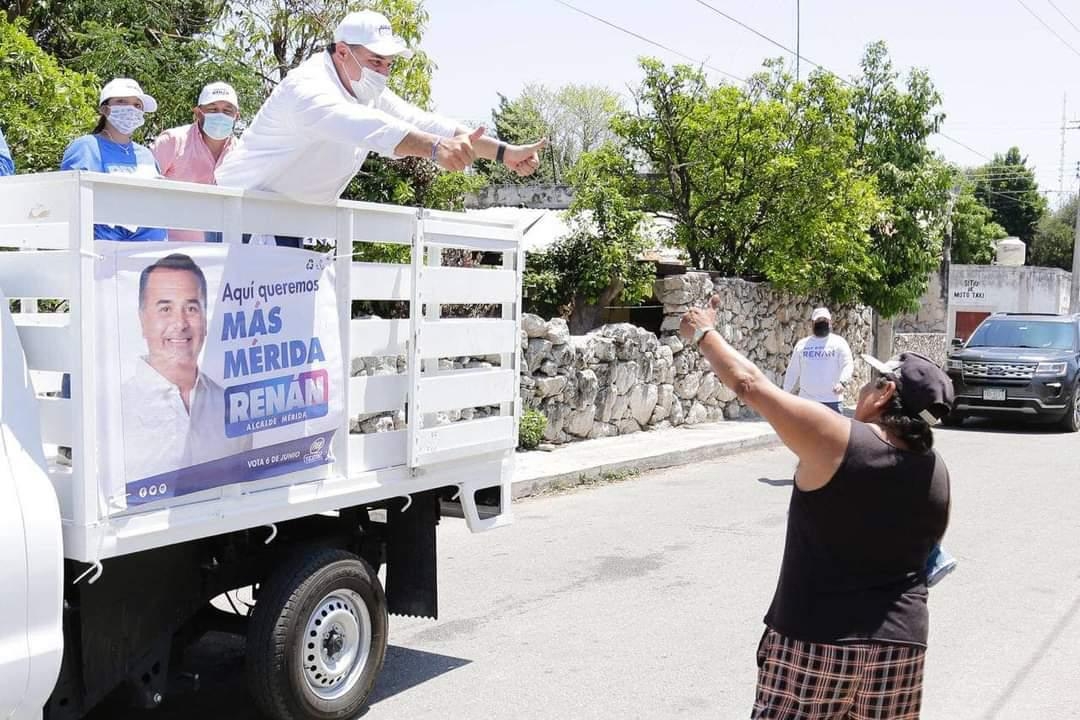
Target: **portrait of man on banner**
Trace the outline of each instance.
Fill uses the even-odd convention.
[[[227,437],[224,431],[225,408],[224,389],[199,368],[200,357],[206,342],[208,326],[207,282],[204,272],[188,254],[172,252],[144,268],[139,277],[137,313],[146,352],[136,360],[134,374],[124,382],[121,389],[126,475],[129,481],[153,476],[247,451],[252,448],[252,436]]]

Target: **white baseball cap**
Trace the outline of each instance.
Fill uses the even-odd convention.
[[[831,314],[828,308],[822,307],[818,307],[812,311],[811,320],[815,322],[820,319],[825,319],[831,321]]]
[[[151,96],[145,93],[135,80],[127,78],[117,78],[112,80],[103,87],[100,94],[99,105],[112,98],[125,97],[138,97],[142,101],[144,112],[155,112],[158,107],[156,100]]]
[[[226,82],[214,82],[204,86],[198,98],[197,105],[200,106],[207,105],[219,101],[229,102],[235,108],[239,111],[239,103],[237,94],[234,88]]]
[[[414,55],[401,38],[395,36],[388,19],[380,13],[370,10],[364,10],[348,14],[335,29],[333,38],[335,42],[343,42],[349,45],[359,45],[378,55],[387,56],[400,56],[408,60]]]

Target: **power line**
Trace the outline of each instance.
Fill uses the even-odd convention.
[[[1060,15],[1072,26],[1075,31],[1080,32],[1080,28],[1051,0],[1046,0],[1054,9]]]
[[[1047,23],[1022,0],[1017,0],[1018,3],[1030,14],[1048,31],[1052,34],[1075,54],[1080,58],[1080,50],[1078,50]]]
[[[704,0],[693,0],[699,4],[711,10],[720,16],[736,24],[781,49],[831,75],[844,85],[853,86],[850,82],[831,70],[822,65],[811,60],[805,56],[732,16],[721,11]],[[940,131],[935,134],[989,161],[989,157],[968,145]],[[555,0],[559,3],[563,0]]]
[[[951,142],[967,150],[972,153],[981,157],[988,161],[993,161],[990,157],[966,144],[942,132],[938,131],[936,134],[942,138]]]
[[[720,10],[714,6],[703,0],[694,0],[699,4],[720,16],[738,25],[764,40],[792,55],[796,58],[836,76],[819,64],[801,55],[798,51],[786,46],[783,44],[734,17]]]
[[[640,34],[577,7],[563,0],[554,0],[556,3],[630,36],[683,58],[695,64],[712,70],[741,83],[746,83],[745,79],[692,57]]]

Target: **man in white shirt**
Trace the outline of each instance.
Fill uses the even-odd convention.
[[[841,337],[832,333],[831,314],[827,308],[819,307],[812,311],[813,334],[796,342],[783,383],[784,391],[791,392],[798,384],[800,396],[822,403],[840,413],[844,389],[851,378],[854,370],[852,354],[848,343]]]
[[[223,389],[199,370],[198,360],[207,335],[206,299],[207,289],[205,275],[189,256],[174,252],[144,269],[140,277],[139,318],[148,353],[138,359],[134,377],[125,382],[121,390],[126,476],[128,482],[149,477],[247,451],[252,447],[251,435],[228,439],[225,433],[225,402]]]
[[[530,174],[539,167],[539,153],[547,141],[511,146],[483,136],[483,128],[471,131],[456,121],[417,108],[386,88],[386,78],[395,59],[413,55],[401,39],[394,36],[388,20],[377,12],[367,10],[348,14],[334,32],[332,45],[291,71],[268,98],[229,156],[217,168],[218,185],[276,192],[305,202],[324,203],[335,202],[372,151],[391,158],[410,156],[431,159],[446,170],[461,171],[480,158],[500,161],[522,176]]]

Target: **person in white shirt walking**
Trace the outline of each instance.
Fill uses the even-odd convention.
[[[417,108],[386,88],[387,76],[396,58],[411,58],[412,53],[401,39],[394,36],[387,18],[376,12],[368,10],[348,14],[336,28],[326,52],[315,55],[290,72],[268,98],[236,146],[216,170],[218,185],[275,192],[304,202],[329,203],[337,199],[372,151],[391,158],[410,157],[429,158],[446,170],[462,171],[479,158],[496,160],[521,175],[529,175],[539,167],[539,153],[546,144],[546,139],[527,145],[509,145],[484,136],[484,128],[470,130],[461,123]],[[278,244],[295,246],[299,243],[278,237]]]
[[[784,380],[784,390],[791,393],[798,384],[799,396],[819,402],[838,412],[842,412],[842,403],[845,386],[851,379],[854,368],[851,350],[847,342],[840,336],[832,333],[832,320],[830,310],[820,306],[812,311],[813,335],[804,338],[796,343]]]

